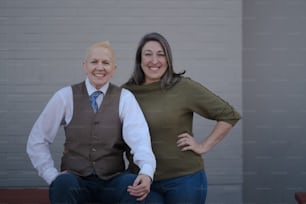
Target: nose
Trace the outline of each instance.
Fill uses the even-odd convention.
[[[159,62],[158,56],[152,56],[152,63],[155,64]]]
[[[99,69],[104,69],[104,67],[103,63],[99,62],[101,63],[98,63],[96,68]]]

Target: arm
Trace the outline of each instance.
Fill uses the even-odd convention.
[[[177,146],[181,148],[182,151],[192,150],[196,153],[201,154],[206,153],[212,149],[216,145],[226,136],[231,129],[241,118],[239,113],[227,102],[199,83],[191,80],[186,80],[184,86],[186,88],[185,93],[189,93],[186,99],[186,104],[188,104],[189,110],[190,112],[194,112],[200,115],[205,118],[217,121],[216,125],[211,132],[205,139],[203,142],[199,143],[195,141],[193,137],[186,133],[184,133],[178,136]]]
[[[50,152],[49,145],[53,142],[55,138],[63,118],[64,112],[64,106],[63,101],[58,91],[50,100],[34,124],[28,138],[26,149],[28,155],[35,169],[37,169],[39,175],[49,184],[53,181],[58,174],[58,170],[55,168],[53,159]]]
[[[220,121],[215,125],[215,126],[210,134],[206,138],[203,142],[199,143],[191,136],[187,133],[180,134],[178,137],[177,146],[181,148],[181,151],[186,151],[190,150],[193,151],[198,154],[203,154],[208,152],[224,138],[232,128],[232,125],[226,122]]]
[[[156,161],[151,147],[151,143],[148,125],[140,108],[133,94],[123,88],[121,95],[120,106],[120,111],[121,117],[123,124],[123,137],[128,146],[131,148],[131,152],[133,156],[135,164],[140,168],[140,172],[133,185],[129,187],[128,191],[129,191],[131,195],[136,196],[139,201],[144,199],[150,191],[150,186],[152,181],[156,166]]]

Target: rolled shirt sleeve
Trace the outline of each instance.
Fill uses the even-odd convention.
[[[51,98],[35,122],[32,128],[28,138],[26,149],[28,155],[35,169],[37,169],[39,175],[49,184],[56,178],[59,172],[55,167],[50,150],[49,146],[54,140],[60,127],[67,109],[67,105],[64,99],[63,94],[72,96],[71,90],[68,86],[56,92]]]
[[[144,174],[150,176],[153,181],[153,177],[156,167],[156,160],[152,150],[151,144],[151,140],[148,126],[142,111],[136,99],[132,93],[126,89],[122,89],[120,101],[120,117],[122,121],[123,125],[122,129],[123,133],[123,138],[129,147],[130,147],[134,162],[140,169],[140,174]]]

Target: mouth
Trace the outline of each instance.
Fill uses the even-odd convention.
[[[98,78],[101,78],[105,76],[105,74],[101,73],[93,73],[94,76]]]
[[[161,68],[159,67],[149,67],[150,70],[155,71],[157,71]]]

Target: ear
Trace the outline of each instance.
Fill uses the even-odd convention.
[[[117,70],[117,64],[114,64],[113,68],[111,72],[111,77],[113,77]]]
[[[86,63],[85,59],[82,63],[82,66],[84,73],[87,73]]]
[[[114,67],[114,71],[112,72],[116,73],[117,71],[117,64],[115,64]]]

